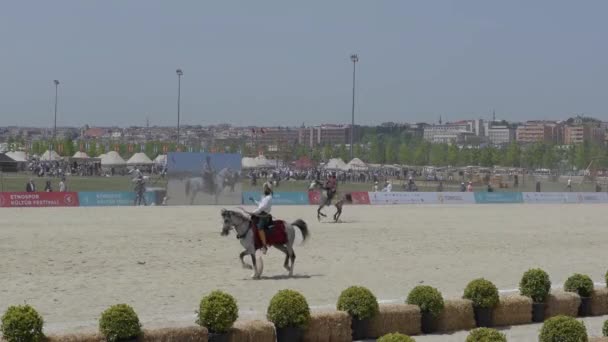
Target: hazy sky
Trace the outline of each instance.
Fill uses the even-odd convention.
[[[182,122],[201,125],[226,122],[238,125],[289,125],[350,122],[352,69],[349,55],[356,51],[361,58],[357,66],[357,119],[358,123],[436,121],[440,114],[446,119],[489,117],[494,108],[500,118],[514,120],[568,117],[571,113],[582,113],[608,120],[608,0],[515,0],[503,1],[481,0],[403,0],[213,1],[106,0],[102,1],[63,0],[7,1],[0,2],[0,126],[13,125],[52,126],[54,90],[53,79],[61,80],[58,125],[144,125],[147,116],[154,125],[175,125],[176,119],[177,77],[174,69],[182,67]]]

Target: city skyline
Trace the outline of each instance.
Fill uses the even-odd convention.
[[[86,3],[63,1],[38,3],[35,11],[27,3],[9,3],[0,14],[0,38],[7,43],[0,68],[0,125],[53,127],[54,95],[53,79],[60,81],[57,126],[121,126],[140,125],[148,119],[158,126],[176,126],[177,79],[175,69],[183,69],[181,88],[181,123],[207,125],[227,122],[237,126],[297,126],[304,122],[311,125],[329,122],[348,124],[351,118],[351,54],[358,54],[355,123],[369,125],[378,122],[435,122],[439,116],[448,121],[463,117],[489,119],[493,110],[509,121],[566,117],[578,112],[606,120],[605,85],[608,74],[608,51],[603,42],[608,26],[602,15],[608,10],[608,3],[592,0],[582,5],[564,1],[489,3],[483,0],[423,2],[314,1],[296,5],[272,1],[252,4],[247,2],[207,4],[195,1],[182,1],[179,6],[167,2],[134,0]]]

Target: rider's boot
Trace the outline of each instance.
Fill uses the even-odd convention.
[[[264,254],[266,254],[268,249],[267,246],[266,239],[266,235],[264,230],[260,229],[259,231],[258,229],[260,239],[263,245],[262,250]]]

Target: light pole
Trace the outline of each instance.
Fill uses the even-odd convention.
[[[58,86],[60,82],[58,80],[54,80],[55,90],[55,95],[54,116],[54,124],[53,135],[51,153],[55,150],[54,149],[56,141],[57,117],[58,99]],[[50,157],[52,158],[52,154]]]
[[[359,60],[358,56],[357,54],[353,54],[349,57],[353,63],[353,79],[352,102],[352,110],[350,140],[350,157],[351,161],[354,157],[353,152],[354,137],[355,125],[354,112],[355,114],[355,82],[356,68],[356,64]]]
[[[178,88],[177,109],[177,142],[176,149],[178,149],[179,151],[180,137],[180,106],[181,86],[181,77],[183,73],[181,69],[176,69],[176,73],[178,77]]]

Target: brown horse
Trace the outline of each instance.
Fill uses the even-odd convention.
[[[315,180],[309,185],[309,190],[319,190],[321,194],[319,205],[317,212],[317,216],[319,221],[321,220],[321,217],[328,217],[321,211],[325,206],[329,206],[333,203],[331,203],[336,197],[330,199],[327,194],[327,190],[323,189],[323,185],[319,181]],[[336,211],[333,216],[334,222],[338,221],[342,213],[343,205],[346,203],[352,203],[352,196],[350,193],[346,193],[335,202],[334,205],[336,207]]]

